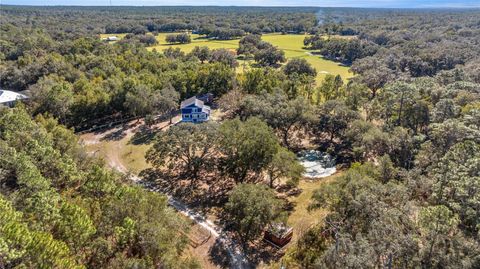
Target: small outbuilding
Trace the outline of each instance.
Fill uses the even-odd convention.
[[[203,94],[199,96],[197,96],[197,100],[198,99],[204,102],[204,104],[212,104],[214,96],[212,93],[206,93],[204,94]]]
[[[293,228],[289,227],[282,223],[274,223],[269,226],[269,228],[265,231],[264,236],[264,240],[268,243],[274,246],[274,247],[281,248],[288,244],[292,239],[293,235]]]
[[[16,92],[4,90],[0,90],[0,106],[4,106],[13,107],[17,101],[25,99],[27,99],[27,96],[24,95]]]
[[[182,122],[189,122],[198,123],[208,121],[210,116],[211,110],[210,106],[205,105],[203,101],[200,100],[196,97],[192,97],[181,102],[181,108],[180,106],[182,117]]]

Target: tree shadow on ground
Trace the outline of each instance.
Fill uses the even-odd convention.
[[[268,264],[273,261],[277,260],[284,255],[284,251],[278,249],[272,246],[261,239],[260,239],[250,244],[248,249],[244,252],[250,262],[255,268],[262,264]]]
[[[235,234],[231,232],[224,232],[217,239],[214,244],[210,249],[209,254],[211,262],[216,265],[222,268],[233,268],[234,264],[243,268],[256,268],[261,264],[268,264],[274,259],[278,257],[277,253],[278,252],[268,245],[264,244],[260,238],[257,242],[250,244],[245,250],[240,243],[239,238],[236,238]],[[236,258],[236,261],[231,260]]]
[[[232,241],[218,238],[211,248],[209,253],[211,261],[216,265],[223,268],[231,268],[231,257],[225,248],[227,247],[231,250],[239,252],[242,252],[247,261],[243,261],[244,268],[256,268],[261,264],[268,264],[277,260],[285,254],[284,249],[280,250],[263,241],[262,237],[253,242],[248,243],[245,249],[241,244],[241,240],[232,231],[227,231],[228,235],[221,235],[225,238],[233,238],[238,245],[233,245]],[[240,249],[235,250],[235,246]]]
[[[227,202],[229,189],[233,188],[231,181],[226,180],[220,180],[214,175],[202,175],[201,180],[198,180],[192,184],[188,177],[181,175],[175,175],[171,173],[157,169],[149,168],[141,172],[140,175],[150,186],[154,187],[164,193],[167,193],[182,200],[182,202],[186,203],[200,212],[205,213],[209,212],[211,208],[221,206]]]
[[[152,168],[148,168],[140,172],[139,175],[143,180],[146,183],[157,188],[163,192],[168,193],[174,193],[175,191],[175,179],[169,176],[169,174],[163,172]]]
[[[129,142],[131,144],[135,145],[150,144],[154,139],[156,135],[156,132],[150,128],[144,125],[142,125],[138,130],[132,137]]]
[[[230,259],[231,259],[220,238],[217,238],[213,246],[211,247],[209,252],[210,260],[212,263],[221,268],[231,268]]]
[[[101,139],[101,141],[117,141],[121,140],[126,137],[127,133],[127,129],[128,130],[132,129],[142,123],[140,121],[137,121],[129,123],[128,122],[123,124],[123,125],[107,130],[103,129],[96,131],[95,134],[101,134],[106,133]]]
[[[107,134],[103,137],[102,136],[101,141],[119,141],[123,139],[126,135],[125,128],[124,129],[123,127],[119,129],[111,132]]]

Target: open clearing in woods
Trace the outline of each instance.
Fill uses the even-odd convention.
[[[288,34],[284,35],[277,33],[272,34],[266,34],[262,35],[262,40],[270,43],[284,51],[287,59],[296,58],[304,58],[317,70],[318,74],[316,80],[318,85],[327,74],[339,75],[345,80],[354,76],[349,72],[349,68],[331,60],[327,60],[318,55],[311,54],[312,51],[303,48],[303,42],[306,35],[296,34]],[[170,47],[175,48],[179,48],[184,52],[188,53],[197,46],[206,46],[212,49],[217,49],[222,48],[236,50],[239,45],[239,39],[231,40],[217,40],[207,39],[197,34],[191,34],[192,42],[188,44],[169,44],[165,41],[165,37],[170,33],[159,33],[156,38],[160,44],[147,48],[150,50],[162,51]],[[101,37],[103,38],[114,35],[122,39],[126,34],[102,34]],[[241,59],[237,70],[242,71],[242,67],[244,63]],[[349,39],[353,37],[345,37]]]
[[[152,133],[143,138],[142,131],[144,124],[142,119],[139,122],[133,121],[121,126],[106,130],[93,133],[89,133],[81,135],[82,139],[87,151],[103,158],[109,166],[125,173],[130,172],[137,174],[141,171],[149,167],[144,158],[146,151],[152,146]],[[308,206],[314,191],[337,178],[343,172],[338,172],[330,177],[314,180],[301,180],[298,187],[303,191],[297,196],[287,198],[295,206],[288,218],[288,224],[294,228],[294,234],[293,241],[287,247],[287,252],[294,244],[300,234],[307,230],[310,226],[322,222],[327,212],[323,209],[308,211]],[[200,257],[200,262],[204,268],[216,268],[206,256],[208,251],[213,245],[215,239],[211,239],[198,248],[190,247],[184,255]],[[162,122],[153,126],[154,133],[164,130],[168,127],[168,122]],[[279,264],[274,263],[267,265],[260,266],[263,268],[279,268]],[[220,111],[214,110],[212,116],[214,119],[218,118]],[[173,121],[177,121],[181,118],[177,117]]]
[[[83,141],[87,151],[103,158],[108,165],[124,173],[129,172],[136,174],[149,167],[145,160],[145,154],[152,144],[152,133],[143,138],[142,131],[144,124],[142,119],[139,122],[133,121],[111,129],[94,133],[88,133],[80,136]],[[342,174],[342,171],[325,178],[314,180],[305,179],[300,181],[298,187],[303,191],[297,196],[287,198],[295,206],[288,218],[288,225],[294,228],[294,236],[292,242],[287,247],[287,252],[294,244],[298,237],[311,226],[322,222],[327,212],[323,209],[308,211],[308,207],[311,201],[311,198],[315,190],[332,181]],[[200,262],[204,268],[219,268],[213,264],[208,256],[209,250],[214,244],[215,239],[213,238],[198,247],[189,247],[184,255],[199,257]],[[168,122],[163,122],[156,124],[153,128],[155,132],[160,132],[168,127]],[[260,268],[279,268],[279,263],[265,264]],[[214,118],[218,117],[219,110],[214,110],[213,115]],[[194,228],[190,236],[196,236],[197,232]],[[176,117],[173,121],[178,121],[180,117]]]

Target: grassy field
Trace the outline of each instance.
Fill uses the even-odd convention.
[[[183,51],[187,53],[191,51],[194,47],[199,46],[206,46],[212,49],[216,49],[223,48],[235,50],[238,46],[239,42],[239,39],[235,40],[215,40],[207,39],[202,36],[195,34],[191,34],[192,42],[188,44],[177,44],[171,45],[165,42],[165,37],[170,33],[159,33],[156,37],[159,44],[148,49],[155,49],[159,51],[164,51],[162,50],[169,48],[167,47],[179,48]]]
[[[287,59],[298,58],[304,58],[317,70],[318,74],[316,79],[318,84],[322,81],[326,74],[341,75],[344,80],[351,78],[353,74],[349,72],[349,68],[333,61],[327,60],[317,55],[313,55],[307,50],[303,48],[303,41],[306,35],[301,35],[289,34],[285,35],[279,34],[264,34],[261,39],[272,44],[285,52]],[[215,40],[207,39],[195,34],[191,34],[192,42],[188,44],[176,44],[172,45],[165,42],[165,37],[170,33],[158,33],[157,38],[159,44],[148,48],[150,50],[162,51],[170,47],[178,48],[187,53],[197,46],[206,46],[212,49],[217,49],[222,48],[236,50],[239,45],[239,39],[235,40]],[[237,71],[241,72],[244,62],[240,60],[240,66]],[[116,34],[117,37],[122,38],[126,35],[124,34]],[[107,35],[103,33],[102,38],[112,36],[111,34]],[[354,37],[345,37],[349,39]]]
[[[262,39],[285,51],[286,59],[297,58],[304,58],[316,69],[318,73],[317,78],[317,82],[321,82],[327,73],[328,74],[339,75],[345,80],[352,77],[354,75],[349,72],[349,68],[341,65],[338,63],[333,61],[327,60],[317,55],[311,55],[310,51],[303,49],[303,41],[305,37],[304,35],[290,35],[272,34],[262,36]]]

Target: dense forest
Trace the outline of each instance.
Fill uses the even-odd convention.
[[[116,174],[105,168],[102,162],[86,155],[72,131],[60,125],[52,118],[39,116],[33,119],[23,107],[12,109],[0,109],[0,181],[1,185],[0,200],[0,267],[5,268],[149,268],[158,267],[181,268],[196,265],[192,261],[186,260],[182,261],[179,257],[188,242],[185,236],[179,232],[188,229],[188,225],[169,208],[165,197],[130,184],[127,179]]]
[[[376,268],[385,266],[389,268],[476,268],[480,266],[480,154],[480,118],[479,103],[480,91],[478,47],[480,28],[479,10],[469,11],[424,10],[414,11],[343,10],[322,27],[324,33],[342,35],[345,29],[358,35],[358,40],[347,41],[333,37],[323,39],[316,37],[308,38],[305,43],[322,54],[350,64],[357,75],[347,86],[344,98],[337,98],[336,102],[344,102],[349,108],[366,114],[348,117],[332,114],[320,121],[328,124],[322,126],[323,131],[337,125],[335,132],[339,142],[346,144],[355,162],[339,180],[325,188],[318,190],[313,198],[311,209],[326,208],[330,211],[324,223],[309,230],[292,253],[292,263],[305,268]],[[327,101],[322,106],[326,111],[339,112],[340,104],[329,106]]]
[[[216,32],[235,30],[251,33],[285,32],[290,31],[299,33],[309,31],[318,24],[316,16],[317,8],[299,7],[278,8],[262,7],[168,7],[152,7],[146,8],[136,7],[34,7],[2,6],[2,12],[8,21],[23,27],[32,27],[52,30],[58,38],[67,37],[78,37],[103,33],[126,33],[165,32],[176,32],[186,30],[195,31],[205,34],[210,34]]]
[[[188,227],[167,205],[165,197],[132,185],[128,179],[107,169],[102,161],[88,155],[79,144],[73,132],[119,118],[166,115],[177,109],[180,100],[203,93],[213,93],[225,119],[219,124],[180,124],[158,135],[146,158],[154,168],[174,177],[181,177],[192,185],[210,185],[224,188],[220,202],[231,222],[229,227],[240,235],[244,247],[257,238],[268,221],[284,219],[288,213],[277,195],[284,179],[287,188],[295,188],[302,172],[294,154],[309,145],[335,156],[342,173],[336,180],[315,191],[308,210],[326,209],[326,219],[304,232],[282,260],[287,266],[310,268],[480,268],[480,56],[480,10],[402,10],[291,8],[183,7],[128,8],[111,7],[2,7],[0,31],[0,88],[27,93],[29,100],[14,109],[0,109],[0,268],[183,268],[197,266],[196,262],[181,256],[188,240],[179,231]],[[312,53],[347,65],[355,75],[350,81],[330,74],[320,83],[314,83],[317,71],[302,58],[286,61],[283,52],[260,38],[262,34],[272,32],[305,34],[304,44]],[[190,54],[171,48],[164,51],[147,50],[144,36],[157,33],[185,31],[193,31],[214,39],[242,38],[235,56],[225,50],[196,47]],[[114,43],[103,42],[99,33],[130,33],[130,37]],[[255,67],[239,73],[238,57],[253,58]]]

